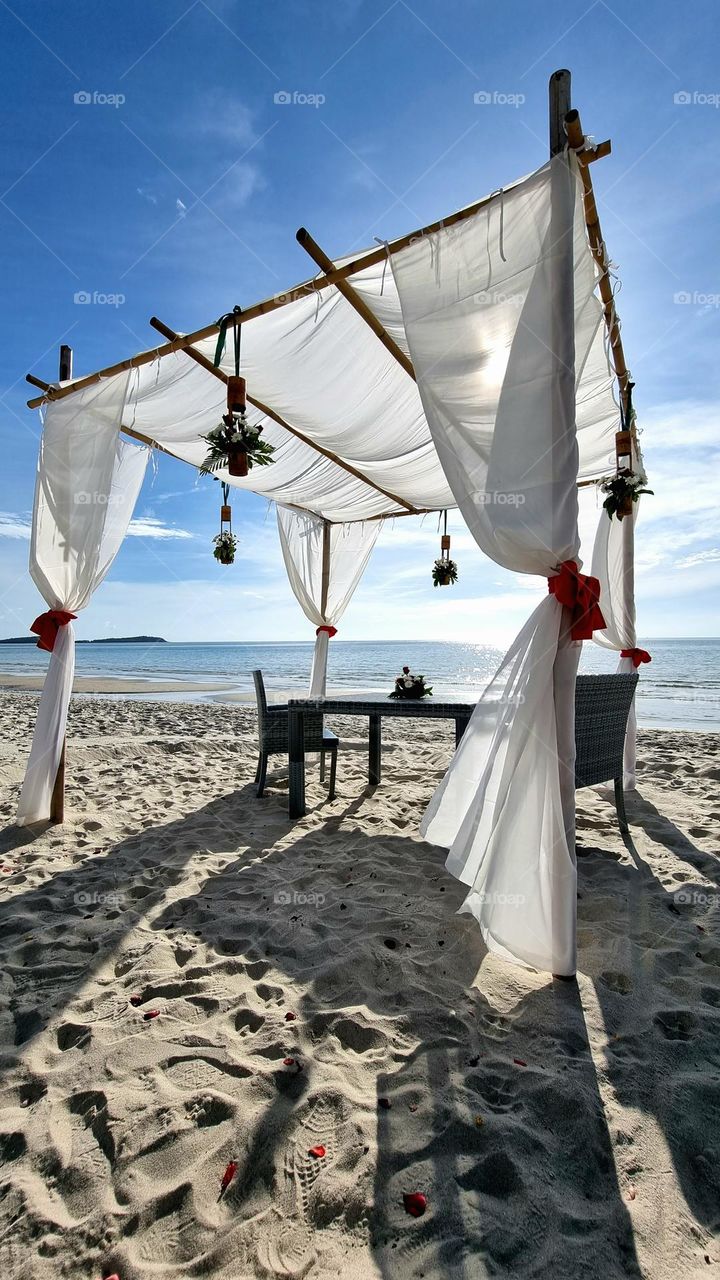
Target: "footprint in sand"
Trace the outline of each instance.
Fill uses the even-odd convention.
[[[611,971],[605,971],[599,975],[599,980],[610,990],[618,994],[624,995],[628,994],[632,989],[632,983],[629,977],[625,974],[621,972]]]
[[[249,1078],[253,1074],[249,1069],[241,1065],[224,1063],[215,1058],[194,1056],[169,1058],[160,1068],[171,1082],[178,1087],[190,1090],[210,1089],[227,1093],[234,1089],[234,1080]]]
[[[247,1008],[239,1011],[235,1018],[235,1028],[241,1035],[254,1034],[264,1025],[266,1020],[264,1016],[258,1014],[252,1009]]]
[[[257,1245],[256,1262],[260,1275],[298,1280],[306,1275],[316,1260],[310,1228],[321,1224],[323,1212],[315,1193],[316,1185],[347,1150],[347,1123],[342,1099],[321,1096],[310,1103],[286,1149],[284,1168],[284,1184],[278,1199],[280,1217],[274,1229],[270,1228]],[[326,1153],[319,1157],[309,1155],[310,1148],[322,1146]]]
[[[499,1073],[491,1073],[483,1077],[475,1076],[468,1079],[468,1086],[478,1092],[488,1110],[498,1114],[514,1112],[520,1109],[523,1104],[516,1096],[517,1088],[517,1082],[516,1078],[503,1075]]]
[[[697,1018],[690,1010],[670,1010],[657,1012],[654,1019],[655,1024],[667,1039],[688,1041],[692,1038],[697,1026]]]

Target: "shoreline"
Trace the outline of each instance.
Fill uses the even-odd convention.
[[[82,701],[93,698],[110,703],[123,701],[162,705],[224,707],[255,708],[254,689],[241,689],[225,681],[162,680],[100,676],[75,676],[72,699]],[[647,732],[668,732],[700,734],[718,734],[720,730],[720,716],[691,720],[665,713],[656,695],[641,696],[638,703],[638,728]],[[0,673],[0,694],[14,694],[20,697],[38,696],[42,689],[45,676],[16,676]],[[285,704],[289,698],[306,696],[305,685],[277,688],[266,683],[266,693],[269,704]],[[385,690],[380,688],[339,686],[328,691],[328,697],[382,697]],[[482,688],[445,690],[436,686],[438,696],[445,701],[472,702],[479,700]],[[655,715],[650,712],[649,702],[656,703]],[[674,705],[683,706],[682,700],[676,699]]]

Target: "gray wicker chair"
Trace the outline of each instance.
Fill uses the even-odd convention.
[[[623,756],[627,722],[639,675],[633,674],[585,675],[577,677],[575,699],[575,734],[576,744],[575,787],[579,788],[613,780],[614,784],[615,802],[620,830],[626,834],[628,830],[624,801],[623,778]]]
[[[276,753],[288,756],[288,709],[286,705],[268,705],[262,672],[254,669],[253,674],[257,703],[259,743],[260,751],[256,774],[257,796],[261,797],[264,791],[269,756]],[[334,733],[323,727],[323,713],[307,711],[304,716],[304,743],[306,752],[320,752],[320,780],[324,782],[326,754],[331,754],[328,799],[334,800],[339,739]]]

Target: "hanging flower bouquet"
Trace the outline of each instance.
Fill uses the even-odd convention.
[[[425,685],[425,679],[423,675],[412,675],[408,666],[404,666],[401,675],[396,678],[394,690],[388,696],[393,699],[419,699],[423,697],[432,695],[432,687]]]
[[[210,474],[226,467],[231,475],[245,476],[254,465],[265,466],[273,461],[274,447],[261,439],[262,427],[248,424],[244,413],[234,414],[227,413],[217,427],[201,438],[209,445],[209,452],[200,469],[201,474]]]
[[[458,575],[458,570],[456,562],[451,559],[439,558],[435,560],[432,572],[433,587],[452,585],[457,581]]]
[[[653,491],[644,487],[646,480],[644,476],[634,474],[628,471],[622,471],[602,482],[601,491],[607,495],[602,507],[607,511],[609,518],[616,514],[618,520],[622,520],[624,516],[632,514],[633,504],[644,494],[652,495]]]
[[[213,555],[221,564],[228,565],[233,563],[237,546],[237,540],[231,532],[224,531],[213,538],[214,548]]]

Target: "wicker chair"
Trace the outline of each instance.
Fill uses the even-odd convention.
[[[259,742],[260,752],[256,774],[257,796],[261,797],[264,791],[269,755],[277,753],[288,755],[288,709],[286,705],[268,705],[262,672],[254,669],[253,674],[257,703]],[[324,782],[326,753],[331,755],[328,799],[334,800],[339,739],[334,733],[323,727],[322,713],[306,712],[304,718],[304,743],[306,752],[320,752],[320,780]]]
[[[633,674],[585,675],[577,677],[575,699],[575,732],[576,744],[575,787],[579,788],[613,780],[614,785],[616,811],[621,832],[627,833],[628,829],[624,801],[623,778],[623,757],[627,722],[639,675]]]

